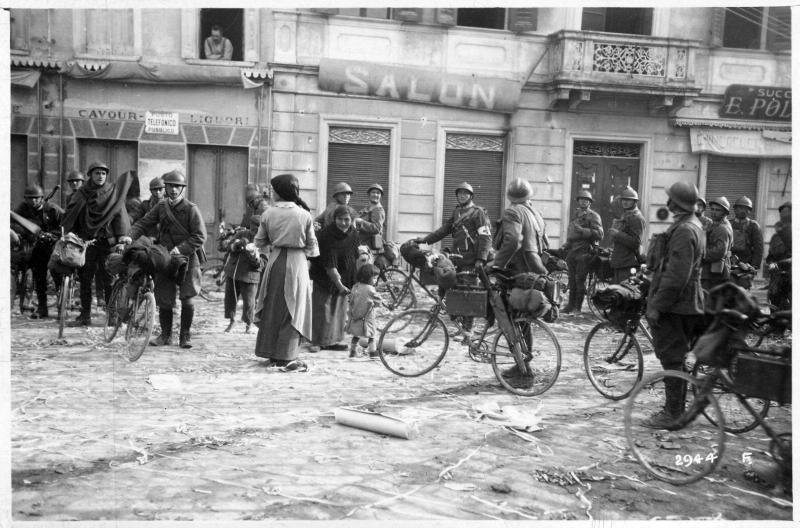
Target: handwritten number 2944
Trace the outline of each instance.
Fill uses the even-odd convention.
[[[704,457],[700,454],[696,454],[693,456],[689,454],[679,455],[675,455],[675,466],[679,467],[684,466],[688,467],[694,464],[699,465],[703,463],[704,461],[712,463],[718,458],[718,454],[712,452]]]

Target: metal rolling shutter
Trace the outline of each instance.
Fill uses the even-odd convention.
[[[448,135],[445,157],[445,170],[442,220],[449,219],[456,205],[455,188],[461,183],[465,181],[471,184],[475,192],[473,200],[476,204],[486,209],[494,230],[494,222],[500,218],[503,204],[503,191],[504,137]],[[441,241],[441,248],[451,247],[452,241],[449,236]]]
[[[332,128],[330,132],[328,151],[327,196],[330,197],[332,188],[339,182],[347,182],[354,191],[350,203],[357,211],[368,204],[367,189],[372,183],[379,183],[384,189],[383,207],[387,207],[386,198],[389,192],[390,154],[390,130]]]
[[[730,158],[710,156],[708,162],[705,198],[710,199],[725,196],[732,205],[739,197],[746,196],[753,200],[755,214],[759,163],[758,159],[740,158]]]

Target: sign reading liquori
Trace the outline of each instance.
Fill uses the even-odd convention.
[[[743,119],[750,119],[776,121],[791,121],[792,113],[791,88],[756,86],[735,84],[729,86],[726,90],[724,100],[719,111],[720,117]]]
[[[454,74],[432,70],[393,66],[357,61],[324,58],[320,61],[319,76],[319,89],[327,91],[359,95],[367,95],[403,101],[430,103],[507,113],[513,112],[517,107],[521,92],[521,83],[503,79]]]
[[[148,112],[145,113],[145,133],[154,134],[168,134],[175,135],[179,134],[179,113],[175,112]]]

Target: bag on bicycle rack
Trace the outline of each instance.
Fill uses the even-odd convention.
[[[449,315],[459,316],[486,317],[488,312],[488,291],[482,287],[473,287],[461,285],[457,285],[456,287],[448,289],[445,294],[445,300],[446,310]]]
[[[85,263],[86,243],[79,237],[73,233],[68,233],[57,240],[54,246],[48,265],[49,269],[66,268],[81,268]]]
[[[388,261],[390,265],[394,265],[398,259],[400,255],[398,246],[395,242],[384,240],[383,247],[383,254],[384,258]]]
[[[438,255],[435,259],[433,269],[434,281],[442,289],[446,290],[456,286],[458,276],[455,267],[450,259],[443,255]]]
[[[543,292],[539,290],[531,288],[526,289],[515,287],[510,290],[508,298],[509,304],[513,310],[530,314],[535,317],[539,317],[545,313],[549,307]]]
[[[106,268],[109,273],[113,275],[118,275],[122,273],[127,270],[127,265],[123,261],[123,255],[120,253],[110,253],[106,260]]]
[[[431,250],[421,250],[418,243],[414,242],[412,239],[400,245],[400,253],[405,261],[413,266],[424,270],[430,266],[428,258],[431,254]]]

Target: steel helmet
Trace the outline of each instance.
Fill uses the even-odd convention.
[[[629,186],[622,190],[619,196],[622,199],[626,199],[639,200],[639,196],[636,190]]]
[[[751,200],[746,196],[742,196],[742,197],[736,200],[734,204],[734,206],[743,206],[752,209],[753,205]]]
[[[779,214],[784,208],[788,208],[791,209],[792,207],[792,205],[790,201],[788,201],[784,203],[778,208]]]
[[[344,182],[340,182],[335,185],[333,189],[332,196],[336,196],[338,194],[342,193],[351,194],[353,193],[352,189],[349,184]]]
[[[672,201],[681,208],[686,211],[691,212],[695,211],[696,204],[699,193],[695,185],[684,181],[679,181],[672,184],[666,191],[667,194]]]
[[[576,200],[583,198],[590,200],[593,204],[593,196],[588,190],[582,189],[578,191],[576,196]]]
[[[149,183],[149,188],[150,190],[161,189],[165,187],[164,182],[161,177],[156,177],[152,179],[151,179]]]
[[[458,185],[455,189],[456,194],[459,190],[465,190],[474,196],[474,191],[472,186],[467,182],[462,182],[462,183]]]
[[[29,183],[26,187],[24,191],[24,197],[43,197],[43,190],[41,186],[35,183]]]
[[[367,190],[367,194],[368,194],[374,189],[379,190],[382,196],[384,192],[384,191],[383,187],[379,184],[377,183],[373,183],[375,184],[370,185]]]
[[[698,195],[697,201],[696,203],[702,205],[704,209],[707,208],[707,204],[708,205],[706,201],[703,197],[699,196]]]
[[[86,172],[90,177],[91,175],[93,170],[100,168],[105,169],[107,173],[111,171],[110,170],[108,166],[103,162],[97,161],[93,161],[89,166]]]
[[[75,170],[71,170],[67,175],[66,180],[69,181],[85,181],[85,177],[83,173],[81,171]]]
[[[710,204],[716,204],[723,208],[727,214],[730,212],[730,203],[726,197],[722,196],[722,197],[714,199],[710,199],[708,202],[710,206]]]
[[[164,174],[163,174],[161,178],[165,185],[168,184],[186,187],[186,182],[184,176],[177,170],[173,170]]]
[[[527,200],[532,194],[532,189],[529,183],[525,180],[520,178],[515,178],[509,185],[507,189],[507,197],[513,202],[521,202]]]

